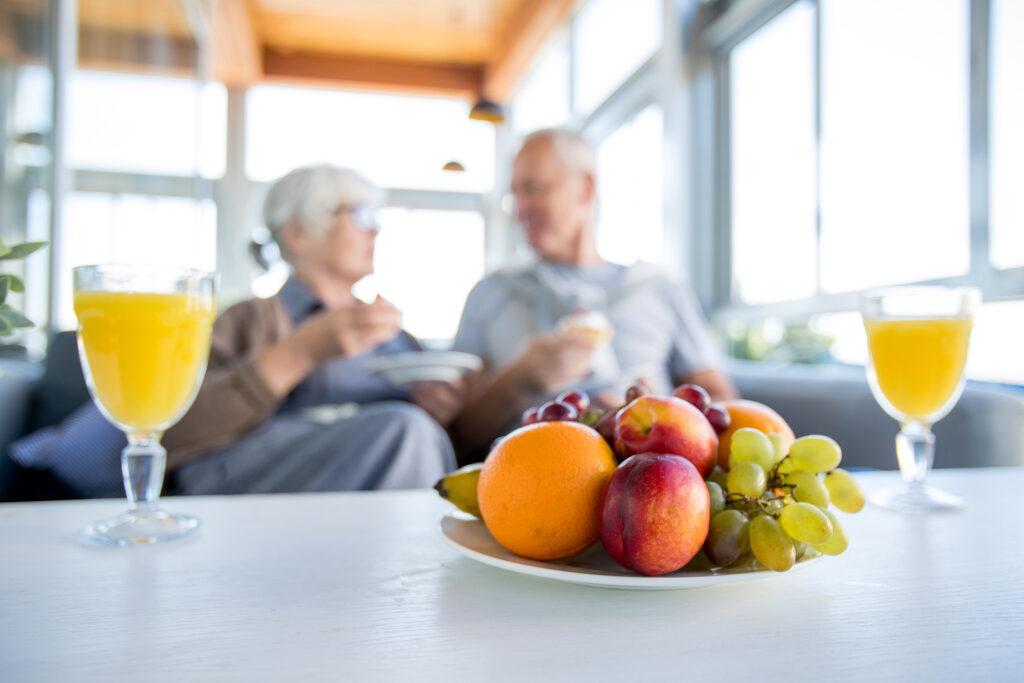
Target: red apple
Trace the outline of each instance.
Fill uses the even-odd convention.
[[[636,399],[618,412],[614,433],[616,453],[623,458],[636,454],[652,452],[682,456],[691,462],[704,478],[710,474],[716,462],[718,443],[717,434],[702,412],[686,401],[673,397],[646,395]]]
[[[600,538],[604,547],[612,558],[626,569],[653,576],[678,570],[689,562],[702,547],[709,530],[710,506],[708,490],[698,470],[687,459],[673,455],[645,453],[632,456],[620,465],[603,489],[600,504]]]

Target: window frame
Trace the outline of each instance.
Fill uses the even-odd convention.
[[[705,205],[698,219],[697,232],[712,236],[713,275],[706,284],[712,319],[719,324],[729,320],[754,321],[773,316],[788,320],[805,320],[814,314],[857,310],[859,290],[829,294],[821,290],[820,273],[816,275],[815,294],[810,297],[766,304],[745,304],[733,298],[731,250],[731,154],[729,57],[731,50],[797,2],[810,2],[815,13],[815,115],[816,158],[820,155],[821,108],[821,39],[820,0],[740,0],[721,10],[719,4],[708,8],[695,36],[699,72],[709,85],[694,92],[696,110],[694,137],[712,140],[699,155],[698,163],[710,170],[715,181],[709,192],[694,191],[694,197]],[[963,0],[968,3],[968,39],[969,61],[968,84],[968,143],[969,271],[963,275],[917,281],[908,284],[981,287],[985,300],[1024,297],[1024,267],[1001,270],[994,267],[989,260],[990,138],[990,88],[991,0]],[[820,251],[820,211],[816,227],[816,249]],[[815,203],[820,205],[820,187],[817,183]],[[820,179],[820,157],[815,159]]]

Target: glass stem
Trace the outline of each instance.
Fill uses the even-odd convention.
[[[160,445],[160,434],[128,434],[128,445],[122,452],[122,473],[130,511],[145,514],[156,510],[163,482],[166,463],[166,450]]]
[[[935,437],[928,427],[922,423],[912,422],[903,425],[896,437],[896,447],[900,471],[904,481],[911,485],[922,486],[933,464]]]

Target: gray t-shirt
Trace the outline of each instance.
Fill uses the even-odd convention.
[[[482,357],[489,368],[500,368],[516,358],[535,334],[555,329],[560,319],[579,309],[600,311],[609,319],[615,332],[608,346],[595,352],[593,374],[573,387],[591,391],[609,389],[621,392],[640,376],[653,381],[655,390],[666,393],[682,377],[694,371],[719,366],[719,355],[693,292],[688,286],[671,281],[661,269],[647,263],[629,267],[608,263],[580,266],[558,265],[540,262],[526,266],[498,271],[481,280],[469,293],[453,346],[454,350],[472,353]]]

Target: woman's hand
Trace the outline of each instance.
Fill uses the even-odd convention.
[[[355,299],[350,306],[321,312],[311,316],[293,333],[295,339],[308,353],[314,365],[338,356],[358,355],[396,337],[400,331],[401,314],[397,308],[386,300],[378,296],[374,302],[369,304]]]
[[[321,362],[340,356],[355,355],[395,338],[400,332],[400,313],[397,308],[379,296],[372,304],[356,300],[352,305],[317,313],[309,317],[292,333],[261,353],[257,361],[258,372],[274,396],[284,397]]]

